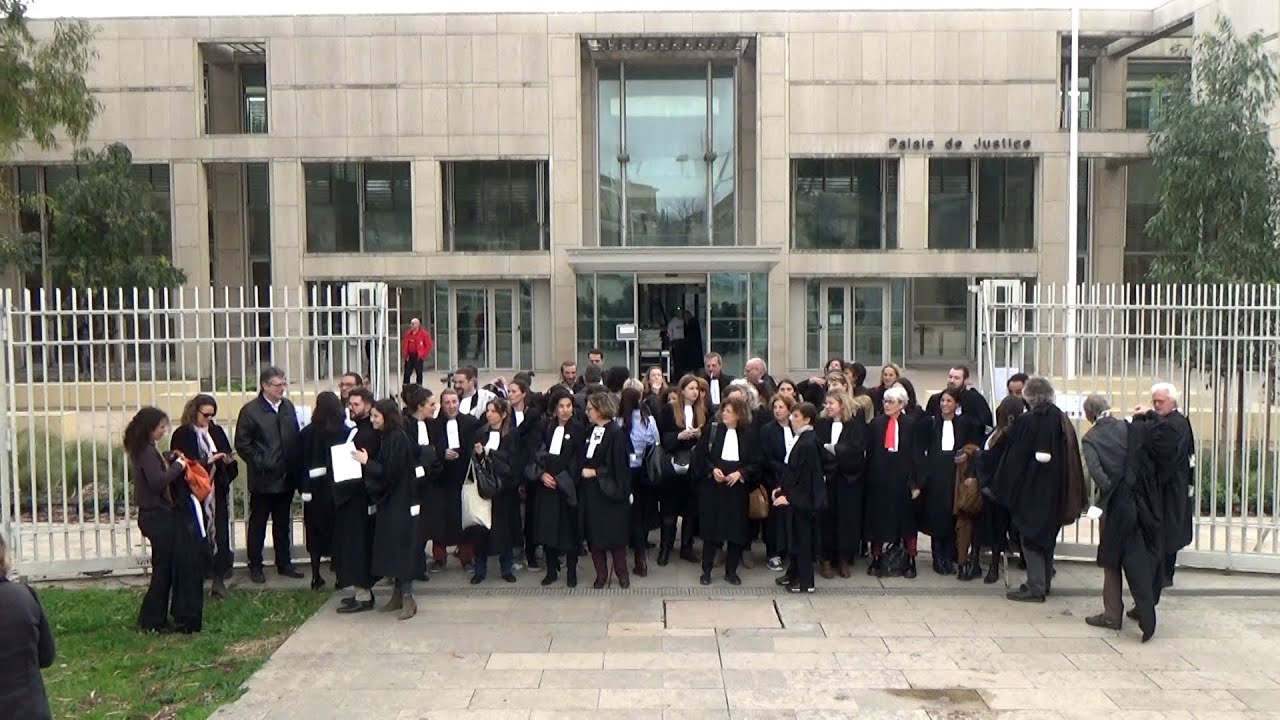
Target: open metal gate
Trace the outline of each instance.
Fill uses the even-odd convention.
[[[198,393],[211,393],[219,403],[216,421],[232,434],[239,409],[256,395],[259,371],[270,364],[284,368],[290,381],[289,398],[299,409],[311,407],[318,392],[335,389],[337,377],[348,370],[369,376],[375,394],[381,397],[398,384],[390,373],[399,353],[385,283],[278,289],[120,289],[43,293],[3,291],[0,299],[0,520],[19,572],[30,577],[66,577],[145,567],[149,561],[145,540],[136,529],[128,463],[120,444],[125,426],[140,406],[153,405],[166,411],[175,427],[188,400]],[[233,487],[231,543],[242,546],[248,504],[243,481]]]
[[[1016,371],[1050,379],[1060,407],[1075,419],[1082,434],[1089,429],[1081,408],[1085,396],[1096,393],[1107,398],[1115,413],[1125,415],[1137,404],[1150,405],[1150,387],[1158,382],[1172,382],[1181,392],[1180,407],[1191,421],[1197,445],[1194,542],[1179,555],[1180,562],[1194,566],[1244,571],[1280,572],[1280,516],[1275,502],[1280,492],[1280,424],[1277,417],[1277,361],[1280,357],[1280,286],[1029,286],[1001,281],[984,281],[978,289],[978,357],[984,392],[994,407],[1005,395],[1005,380]],[[1098,540],[1097,523],[1084,517],[1060,536],[1059,554],[1092,557]]]

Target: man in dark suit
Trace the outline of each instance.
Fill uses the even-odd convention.
[[[259,395],[241,408],[235,430],[235,449],[247,465],[250,503],[246,542],[251,578],[254,583],[264,583],[263,556],[267,519],[271,519],[277,570],[280,575],[293,578],[303,578],[303,573],[295,568],[291,561],[291,505],[296,482],[295,472],[298,458],[300,429],[294,405],[284,396],[288,383],[284,371],[276,367],[268,367],[260,374]]]
[[[711,352],[704,357],[704,369],[699,375],[708,381],[709,389],[708,405],[712,413],[717,412],[722,399],[727,392],[729,384],[733,382],[734,377],[723,372],[723,359],[717,352]]]
[[[1140,406],[1134,408],[1133,421],[1151,423],[1150,450],[1155,463],[1154,471],[1162,501],[1162,565],[1156,574],[1155,601],[1159,602],[1162,588],[1172,586],[1178,551],[1192,542],[1193,537],[1195,444],[1190,422],[1178,409],[1179,397],[1177,389],[1169,383],[1158,383],[1151,390],[1151,408]]]
[[[958,365],[949,369],[947,387],[961,392],[961,403],[957,413],[977,422],[983,429],[984,434],[992,430],[994,421],[990,405],[977,389],[969,386],[970,371],[967,366]],[[926,413],[931,416],[941,416],[940,402],[941,392],[930,397],[926,407]]]

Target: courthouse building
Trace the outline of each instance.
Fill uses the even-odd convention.
[[[750,355],[764,356],[777,376],[820,367],[830,356],[925,367],[969,359],[975,351],[975,281],[1066,282],[1073,263],[1081,282],[1115,283],[1139,280],[1160,248],[1143,231],[1155,208],[1155,180],[1147,149],[1155,79],[1191,69],[1178,47],[1226,13],[1241,33],[1261,28],[1279,50],[1280,3],[1269,0],[1176,0],[1148,11],[1084,10],[1080,38],[1079,201],[1070,206],[1067,94],[1071,65],[1071,14],[1066,10],[394,15],[98,19],[97,59],[89,81],[103,105],[89,144],[127,143],[171,230],[166,252],[197,286],[263,287],[388,282],[405,321],[418,315],[437,337],[436,369],[472,363],[489,372],[553,368],[598,346],[620,363],[617,324],[639,325],[638,353],[650,358],[674,313],[685,313],[735,374]],[[23,193],[50,190],[75,172],[68,146],[49,153],[24,144],[3,178]],[[6,212],[0,224],[48,235],[49,221],[40,211]],[[25,279],[28,286],[50,285],[52,269],[44,266]],[[1074,258],[1067,239],[1069,212],[1080,218]]]

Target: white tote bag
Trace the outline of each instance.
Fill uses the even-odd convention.
[[[486,529],[490,529],[492,525],[492,502],[480,496],[478,485],[473,471],[470,467],[461,491],[461,513],[462,525],[464,529],[476,526],[480,526]]]

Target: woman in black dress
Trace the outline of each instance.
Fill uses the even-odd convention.
[[[883,398],[885,413],[874,420],[869,427],[864,531],[871,546],[872,561],[867,573],[882,578],[886,569],[881,561],[885,544],[902,542],[909,560],[903,576],[909,579],[916,577],[917,531],[916,511],[921,492],[919,481],[923,457],[920,449],[918,416],[907,412],[908,394],[902,387],[896,386],[885,391]]]
[[[547,587],[559,579],[560,561],[563,556],[566,566],[566,585],[571,588],[577,586],[577,566],[581,537],[578,513],[578,484],[582,466],[585,429],[575,420],[575,406],[572,394],[562,386],[558,386],[549,393],[548,406],[554,413],[545,424],[535,462],[537,478],[529,484],[529,490],[535,497],[533,504],[533,541],[544,548],[546,572],[541,584]]]
[[[817,410],[811,403],[801,402],[791,412],[791,424],[795,439],[786,454],[781,485],[772,492],[773,508],[782,512],[790,561],[786,573],[776,581],[793,593],[811,593],[815,591],[814,560],[819,535],[818,516],[826,505],[826,494],[818,448],[813,430],[813,424],[817,419]]]
[[[533,521],[533,503],[536,496],[528,490],[526,473],[536,455],[541,438],[543,408],[541,396],[531,390],[527,381],[518,376],[507,384],[507,399],[511,420],[512,430],[516,438],[511,465],[517,492],[523,507],[523,525],[519,544],[523,546],[526,564],[529,569],[538,569],[539,565],[536,553],[537,546],[532,537]]]
[[[416,602],[413,595],[413,580],[419,567],[413,555],[416,522],[413,508],[418,505],[416,489],[416,456],[405,430],[403,417],[394,400],[387,399],[376,402],[369,418],[380,437],[376,456],[362,449],[355,450],[355,459],[364,466],[364,481],[369,500],[376,509],[370,568],[373,576],[394,579],[394,589],[390,599],[380,610],[384,612],[400,611],[398,619],[405,620],[416,615]]]
[[[584,534],[596,570],[595,589],[603,589],[609,580],[608,558],[612,557],[614,571],[622,589],[630,588],[626,559],[629,524],[630,469],[629,465],[630,441],[627,433],[615,421],[617,407],[612,395],[606,392],[588,394],[586,414],[590,425],[587,436],[579,492]]]
[[[417,460],[414,488],[417,511],[414,516],[415,534],[413,552],[416,570],[414,576],[416,580],[428,581],[426,554],[426,548],[429,538],[427,521],[429,516],[424,507],[430,501],[429,490],[441,472],[443,459],[438,449],[433,443],[438,405],[438,400],[430,390],[416,385],[411,385],[402,393],[402,401],[405,406],[405,431]]]
[[[948,387],[939,394],[940,417],[926,416],[922,421],[922,451],[924,455],[924,471],[921,475],[922,499],[924,508],[923,529],[931,538],[932,567],[935,573],[947,575],[955,574],[957,551],[955,537],[955,475],[958,457],[966,444],[981,444],[983,431],[968,415],[956,415],[962,397],[959,390]]]
[[[791,396],[776,393],[770,404],[772,419],[761,428],[759,436],[761,447],[761,477],[767,491],[771,493],[780,487],[785,471],[785,458],[794,438],[790,418],[795,402]],[[786,530],[783,524],[784,512],[771,511],[765,522],[765,537],[768,568],[774,572],[782,572],[785,568],[782,558],[787,555],[786,544]]]
[[[501,576],[506,582],[515,583],[513,549],[521,537],[520,516],[520,501],[516,487],[513,461],[518,455],[518,436],[512,431],[509,405],[502,398],[495,398],[487,403],[485,410],[485,425],[475,433],[473,448],[475,462],[487,461],[490,469],[498,481],[499,491],[491,500],[491,524],[488,530],[478,527],[472,528],[468,531],[475,540],[476,558],[471,584],[478,584],[486,580],[488,560],[493,553],[498,556]]]
[[[213,522],[211,530],[214,550],[212,572],[213,579],[211,593],[215,598],[224,599],[228,593],[224,583],[231,576],[234,558],[230,545],[230,488],[239,471],[228,437],[224,430],[214,422],[218,409],[216,400],[208,394],[198,394],[189,401],[183,411],[180,424],[170,439],[170,450],[180,452],[189,459],[198,460],[209,473],[213,481]]]
[[[659,566],[667,565],[674,545],[677,520],[679,518],[681,542],[680,558],[690,562],[699,562],[693,551],[696,515],[696,497],[692,489],[693,480],[689,473],[694,449],[708,420],[707,396],[709,387],[707,381],[692,375],[684,375],[678,384],[679,398],[660,415],[658,427],[662,446],[674,468],[671,475],[663,479],[659,493],[661,524],[660,546],[657,561]]]
[[[303,466],[300,479],[300,489],[303,506],[306,547],[309,553],[312,577],[311,588],[317,590],[326,585],[320,570],[322,557],[332,557],[335,510],[335,503],[331,447],[345,443],[350,433],[345,424],[345,414],[340,399],[335,393],[325,391],[318,394],[310,422],[300,433],[300,455]]]
[[[446,389],[440,393],[440,412],[434,425],[436,435],[430,440],[443,455],[442,467],[438,476],[429,485],[423,510],[428,516],[426,524],[431,542],[433,560],[429,567],[432,572],[444,569],[447,561],[447,547],[456,544],[458,557],[465,569],[473,562],[473,544],[464,541],[462,523],[461,490],[472,457],[475,434],[483,422],[471,415],[459,412],[460,400],[456,390]]]
[[[701,585],[709,585],[717,552],[726,544],[725,579],[732,585],[741,585],[737,572],[743,551],[749,540],[749,492],[759,480],[758,440],[752,425],[752,416],[747,403],[738,392],[726,396],[720,407],[719,420],[701,437],[697,454],[697,482],[699,525],[703,541]]]
[[[863,476],[865,467],[867,426],[862,417],[853,417],[854,402],[845,385],[831,380],[824,401],[824,417],[819,420],[815,429],[817,443],[822,449],[820,453],[829,503],[828,507],[822,514],[822,547],[820,571],[824,578],[832,578],[837,571],[842,578],[848,578],[862,539],[865,487]]]

